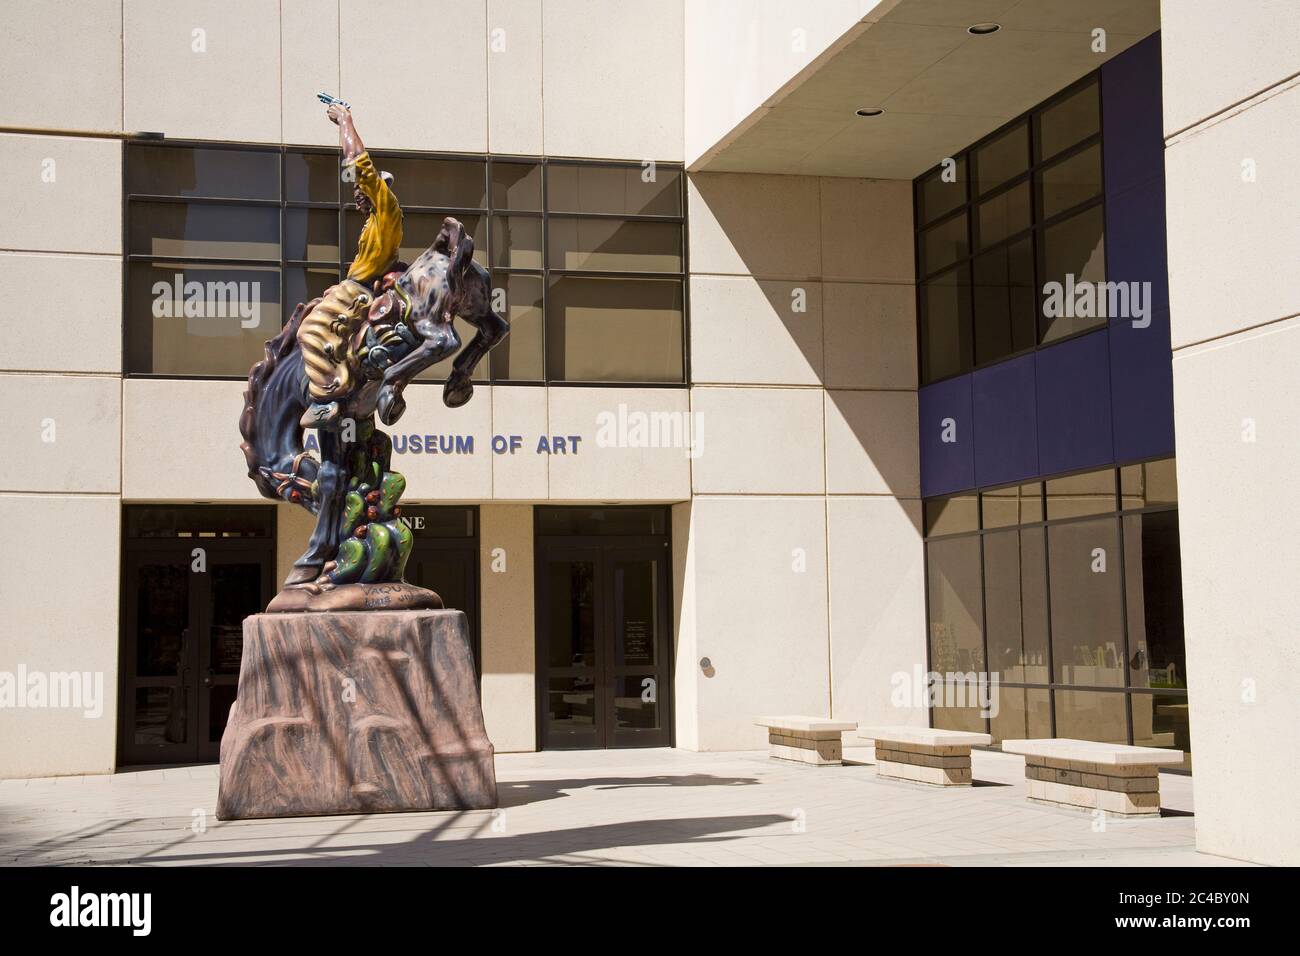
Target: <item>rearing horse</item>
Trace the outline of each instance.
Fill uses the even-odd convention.
[[[318,428],[320,461],[304,452],[302,416],[313,403],[297,331],[321,299],[299,305],[280,333],[265,344],[265,358],[251,369],[240,426],[248,472],[263,496],[302,505],[318,517],[308,546],[284,583],[318,592],[341,584],[401,581],[411,540],[397,504],[406,481],[390,469],[391,441],[374,427],[375,413],[386,426],[395,423],[405,411],[404,388],[420,372],[456,352],[462,346],[452,321],[458,316],[478,330],[456,359],[442,394],[447,407],[461,406],[473,396],[472,374],[479,361],[509,333],[509,323],[492,309],[488,271],[473,260],[473,241],[459,221],[448,216],[436,241],[371,303],[368,316],[349,336],[360,344],[351,391],[339,397],[341,428]],[[374,328],[391,329],[381,346]]]

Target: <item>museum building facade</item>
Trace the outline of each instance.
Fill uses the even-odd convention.
[[[306,544],[313,516],[258,497],[240,453],[237,421],[249,368],[294,309],[346,275],[361,226],[317,90],[344,96],[377,164],[395,175],[408,263],[432,242],[445,215],[464,221],[512,334],[478,367],[473,400],[454,410],[440,401],[450,359],[417,378],[393,435],[394,465],[409,481],[401,515],[414,538],[406,575],[469,616],[488,732],[498,751],[661,746],[723,751],[763,746],[755,715],[782,712],[988,731],[997,739],[1060,736],[1182,748],[1206,810],[1205,848],[1265,860],[1258,836],[1238,831],[1221,728],[1272,707],[1270,605],[1255,605],[1249,673],[1224,675],[1223,600],[1259,585],[1213,567],[1229,514],[1208,500],[1207,482],[1235,476],[1236,441],[1266,472],[1285,459],[1269,443],[1279,415],[1265,398],[1241,411],[1205,348],[1254,350],[1261,326],[1300,352],[1278,295],[1227,327],[1185,288],[1204,259],[1213,201],[1192,216],[1188,197],[1238,186],[1205,182],[1198,124],[1240,130],[1263,109],[1296,120],[1300,96],[1270,61],[1228,94],[1184,84],[1201,27],[1154,4],[985,2],[978,14],[915,0],[832,2],[811,14],[770,2],[618,1],[599,17],[577,0],[393,1],[390,15],[418,28],[374,35],[369,3],[78,3],[76,32],[29,8],[5,4],[18,41],[0,72],[19,93],[0,105],[0,143],[7,161],[0,283],[13,299],[37,289],[66,335],[34,338],[17,321],[0,354],[0,396],[14,421],[11,453],[0,465],[0,514],[22,543],[4,558],[0,671],[24,675],[24,688],[0,710],[0,777],[72,774],[215,759],[239,672],[242,618],[263,609]],[[1232,686],[1253,679],[1266,702],[1242,713]],[[81,76],[54,84],[43,70],[76,53]],[[1272,147],[1251,144],[1248,159],[1265,165]],[[429,46],[452,75],[430,76]],[[1260,444],[1237,434],[1267,422]],[[1231,411],[1202,407],[1216,393]]]

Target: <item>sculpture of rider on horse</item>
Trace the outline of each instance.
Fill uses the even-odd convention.
[[[396,260],[403,236],[401,212],[388,175],[377,170],[356,130],[348,105],[322,93],[329,119],[339,127],[344,177],[354,183],[354,200],[365,219],[356,254],[345,279],[311,302],[299,305],[280,333],[265,344],[265,358],[251,369],[240,426],[249,474],[264,496],[301,505],[318,517],[308,546],[267,610],[440,607],[436,594],[401,583],[412,534],[400,520],[399,498],[406,484],[403,476],[390,470],[391,442],[374,424],[375,414],[386,426],[395,423],[405,411],[404,388],[419,372],[459,351],[443,391],[444,404],[454,408],[465,404],[473,395],[472,374],[479,361],[509,332],[508,322],[492,310],[489,273],[473,259],[473,241],[459,221],[447,216],[435,241],[409,266]],[[458,316],[478,331],[463,351],[452,321]],[[303,450],[303,428],[317,428],[320,460]]]

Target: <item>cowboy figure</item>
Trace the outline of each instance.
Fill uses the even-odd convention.
[[[355,256],[345,279],[327,290],[321,300],[303,320],[296,335],[303,355],[311,403],[300,420],[303,427],[331,428],[340,418],[340,398],[345,398],[353,388],[358,359],[358,333],[382,281],[398,266],[397,255],[403,236],[403,214],[391,187],[393,176],[377,170],[355,128],[348,106],[335,101],[328,106],[327,117],[339,127],[345,179],[354,182],[354,201],[365,219]],[[383,342],[393,336],[391,324],[374,328]]]

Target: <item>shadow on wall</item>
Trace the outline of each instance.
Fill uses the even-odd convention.
[[[826,492],[833,494],[886,494],[901,498],[919,498],[915,293],[912,251],[911,183],[738,173],[701,173],[689,178],[692,297],[691,345],[693,383],[730,386],[821,386],[825,388]]]

